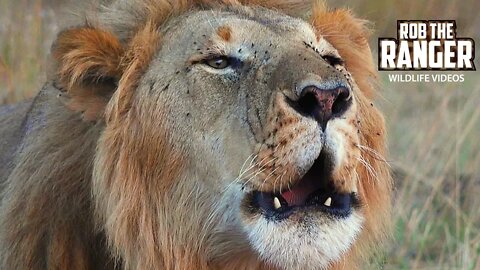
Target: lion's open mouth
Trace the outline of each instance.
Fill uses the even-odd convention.
[[[320,211],[334,217],[341,218],[349,216],[353,208],[359,205],[358,199],[355,193],[341,193],[337,191],[331,181],[331,170],[328,164],[328,156],[322,153],[317,159],[307,173],[294,185],[285,189],[278,193],[255,191],[251,192],[250,205],[251,209],[260,210],[266,218],[282,219],[287,218],[293,213],[300,210],[305,211]]]

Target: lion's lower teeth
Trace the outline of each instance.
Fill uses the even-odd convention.
[[[281,204],[279,199],[276,197],[275,196],[273,200],[274,208],[277,209],[281,208]]]
[[[325,206],[330,207],[331,205],[332,200],[331,197],[328,197],[324,203]]]

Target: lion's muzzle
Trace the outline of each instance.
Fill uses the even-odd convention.
[[[280,220],[290,218],[292,214],[305,215],[316,213],[320,216],[330,216],[336,218],[347,218],[359,204],[354,187],[339,187],[347,183],[355,183],[350,174],[338,176],[335,171],[347,170],[344,148],[346,135],[341,129],[348,130],[353,118],[355,109],[351,85],[342,70],[312,53],[308,53],[302,67],[289,74],[285,73],[281,67],[285,64],[293,64],[294,57],[285,57],[273,77],[281,90],[273,93],[274,97],[265,118],[270,119],[263,128],[263,139],[259,146],[254,173],[257,182],[253,181],[253,189],[247,204],[252,212],[261,213],[266,217]]]

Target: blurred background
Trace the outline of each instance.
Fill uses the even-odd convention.
[[[388,125],[390,154],[388,160],[394,172],[396,184],[394,207],[395,230],[392,243],[371,265],[371,269],[480,269],[480,71],[464,72],[465,83],[389,83],[388,72],[381,72],[381,96],[378,101],[386,116]],[[35,95],[45,79],[45,62],[52,40],[71,15],[68,8],[73,0],[0,0],[0,104],[10,103]],[[329,0],[330,7],[349,7],[360,17],[370,20],[375,30],[370,42],[376,58],[377,37],[396,37],[396,20],[413,19],[453,19],[457,21],[457,34],[461,37],[472,37],[480,45],[480,1],[476,0],[357,0],[353,1],[339,0]],[[480,63],[477,54],[476,67],[480,70]]]

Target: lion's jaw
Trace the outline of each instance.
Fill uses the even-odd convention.
[[[345,255],[360,233],[364,218],[360,207],[355,168],[359,151],[350,147],[358,143],[357,130],[353,123],[356,113],[356,106],[355,102],[341,118],[330,120],[324,132],[310,119],[305,119],[284,102],[282,98],[278,98],[273,114],[280,115],[279,120],[271,127],[278,135],[274,138],[266,139],[271,146],[257,145],[258,157],[248,175],[257,175],[248,181],[241,212],[243,226],[250,242],[263,260],[282,269],[325,269]],[[284,146],[282,139],[295,137]],[[291,118],[299,120],[289,125]],[[277,149],[271,152],[270,148]]]

